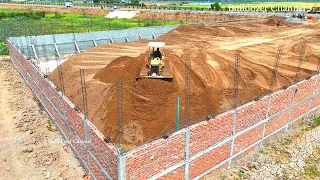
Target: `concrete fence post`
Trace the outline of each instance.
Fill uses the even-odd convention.
[[[54,43],[55,50],[58,57],[62,57],[61,56],[60,54],[56,43]]]
[[[30,44],[32,45],[30,45],[33,51],[35,58],[35,59],[39,59],[34,45]]]
[[[118,180],[126,180],[126,158],[124,155],[123,157],[121,153],[119,153],[118,156]]]
[[[84,134],[86,142],[84,144],[86,149],[87,163],[88,171],[90,177],[92,175],[90,163],[89,151],[88,142],[89,144],[91,140],[88,135],[87,124],[87,120],[85,116],[83,120],[84,126]]]
[[[306,118],[309,118],[310,110],[311,112],[313,102],[315,97],[314,97],[317,92],[317,88],[318,84],[319,74],[318,75],[317,73],[316,78],[314,85],[312,96],[310,104],[308,111],[306,115]]]
[[[232,157],[234,153],[235,139],[236,130],[237,114],[237,110],[236,107],[233,111],[233,119],[232,134],[232,139],[230,151],[230,158],[228,166],[228,168],[230,168],[232,163]]]
[[[189,180],[189,171],[190,159],[189,155],[190,157],[190,130],[188,126],[186,129],[186,141],[185,156],[185,169],[184,180]]]
[[[290,107],[290,111],[288,119],[285,130],[287,133],[289,126],[290,122],[293,111],[294,106],[294,102],[297,90],[298,90],[297,85],[296,83],[294,86],[293,98],[292,96]]]
[[[267,107],[266,112],[266,119],[270,118],[269,117],[269,115],[271,107],[272,97],[273,93],[270,93]],[[262,132],[261,141],[260,148],[263,148],[264,144],[264,140],[263,142],[265,135],[266,127],[268,124],[268,119],[264,124],[263,130]]]
[[[80,49],[79,48],[76,40],[74,40],[74,44],[76,49],[76,51],[79,55],[80,52]]]
[[[93,35],[91,31],[90,34],[92,38],[92,41],[95,48],[97,45],[94,35]]]

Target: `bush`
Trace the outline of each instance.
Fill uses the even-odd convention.
[[[217,11],[223,10],[222,9],[222,8],[218,2],[213,3],[215,4],[211,4],[211,9]]]
[[[61,18],[65,16],[63,15],[62,14],[58,12],[54,12],[54,18]]]
[[[4,42],[1,42],[0,45],[0,55],[8,55],[9,53],[9,52],[8,48]]]

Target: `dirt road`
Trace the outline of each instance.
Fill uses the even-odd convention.
[[[14,71],[12,63],[7,59],[0,57],[0,130],[1,134],[0,143],[0,179],[8,179],[12,180],[27,179],[33,179],[37,180],[48,179],[82,179],[86,178],[85,172],[69,148],[63,141],[59,133],[51,123],[44,111],[40,109],[33,95],[29,89],[24,83],[20,76]]]

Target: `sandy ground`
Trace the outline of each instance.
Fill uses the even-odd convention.
[[[32,93],[24,83],[20,76],[14,71],[13,66],[9,61],[0,57],[0,130],[1,134],[0,143],[0,179],[8,179],[12,180],[25,179],[33,179],[37,180],[48,179],[87,179],[84,170],[67,145],[63,141],[59,133],[51,123],[44,111],[40,109]]]
[[[320,40],[319,23],[308,25],[287,24],[283,23],[278,29],[275,25],[275,19],[261,20],[233,23],[181,26],[165,35],[159,37],[157,41],[164,41],[166,45],[165,56],[167,61],[171,64],[174,78],[173,82],[169,82],[158,80],[143,79],[138,81],[135,79],[144,65],[147,52],[147,41],[142,40],[137,42],[127,43],[117,43],[110,45],[102,45],[72,57],[62,65],[64,80],[64,86],[68,97],[78,106],[82,109],[82,98],[80,86],[79,68],[85,69],[88,99],[89,117],[102,132],[116,142],[117,136],[117,78],[123,76],[123,116],[122,123],[123,133],[122,138],[126,148],[130,148],[156,137],[175,128],[175,119],[176,97],[181,96],[181,124],[187,123],[184,117],[185,109],[185,73],[184,62],[189,59],[191,64],[190,99],[190,119],[193,120],[229,109],[233,105],[234,67],[235,52],[239,52],[241,56],[240,69],[239,102],[245,103],[268,92],[277,50],[279,46],[283,45],[283,53],[281,58],[276,82],[273,90],[293,83],[297,70],[301,46],[301,37],[307,38],[305,57],[298,80],[312,75],[315,70],[320,49]],[[58,74],[55,70],[51,75],[51,79],[59,86]]]

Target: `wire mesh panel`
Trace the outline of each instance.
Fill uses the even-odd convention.
[[[71,42],[67,43],[57,44],[57,47],[59,52],[62,57],[62,55],[71,54],[76,54],[77,52],[76,46],[75,46],[74,42]]]
[[[80,51],[83,52],[81,51],[85,51],[89,49],[94,47],[94,42],[91,40],[87,41],[77,41],[78,46]]]
[[[105,44],[110,44],[114,42],[133,42],[142,39],[152,40],[161,35],[166,33],[175,28],[179,26],[175,25],[175,26],[159,27],[154,27],[136,28],[121,30],[104,31],[83,33],[54,34],[54,35],[31,36],[23,37],[11,37],[10,41],[14,42],[14,44],[20,45],[21,50],[25,56],[31,59],[39,59],[52,56],[56,56],[59,52],[60,57],[66,54],[78,54],[77,45],[80,52],[87,50],[94,47],[96,42],[96,45]],[[46,51],[43,51],[43,46],[46,46]]]
[[[88,142],[89,140],[88,147],[90,151],[91,152],[89,153],[94,155],[97,161],[94,163],[99,166],[103,173],[105,177],[108,177],[112,179],[117,179],[118,171],[118,153],[116,149],[114,147],[111,142],[105,142],[104,137],[97,129],[98,128],[94,127],[92,123],[88,122],[87,130],[86,134],[88,135]]]

